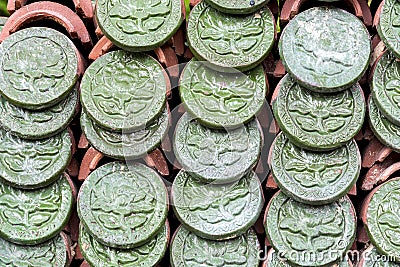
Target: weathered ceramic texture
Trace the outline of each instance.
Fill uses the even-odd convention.
[[[175,156],[184,169],[194,175],[203,182],[226,183],[236,181],[255,166],[261,151],[261,135],[256,119],[241,127],[232,131],[210,129],[201,125],[189,114],[185,113],[178,122],[176,127],[173,145],[174,147]]]
[[[293,144],[281,132],[275,139],[272,149],[271,166],[274,178],[282,192],[300,202],[313,205],[317,205],[331,203],[337,200],[343,196],[348,192],[358,179],[361,167],[361,156],[357,145],[354,140],[339,148],[328,152],[314,152],[302,149]]]
[[[171,245],[170,260],[172,267],[223,267],[257,267],[259,264],[258,256],[260,245],[255,232],[250,228],[247,233],[236,238],[224,241],[214,241],[203,239],[190,232],[185,228],[181,226],[175,232]]]
[[[0,46],[0,90],[3,96],[9,101],[18,106],[34,110],[43,109],[54,105],[67,97],[74,87],[78,77],[78,58],[75,47],[71,40],[63,34],[50,28],[32,27],[15,32],[3,41]]]
[[[96,8],[96,16],[99,26],[104,34],[116,45],[126,50],[134,52],[149,51],[154,49],[160,46],[170,39],[178,29],[183,20],[182,5],[180,0],[115,0],[111,1],[107,0],[98,0]]]
[[[0,123],[3,128],[13,134],[25,139],[29,139],[34,140],[46,138],[53,136],[65,129],[72,120],[75,114],[78,101],[78,95],[77,90],[74,89],[69,96],[56,105],[44,110],[36,111],[29,110],[13,105],[4,98],[0,96],[0,110],[1,114],[0,119]]]
[[[22,190],[0,183],[0,237],[14,243],[25,245],[35,245],[46,241],[56,236],[64,227],[68,221],[72,210],[74,201],[71,187],[66,177],[62,177],[52,184],[44,188],[33,190]]]
[[[169,120],[169,115],[166,107],[161,115],[143,129],[129,133],[123,134],[125,133],[112,132],[102,128],[96,124],[83,112],[80,120],[82,129],[89,142],[98,150],[104,154],[112,158],[123,159],[135,159],[140,158],[146,155],[159,145],[167,133]]]
[[[268,0],[221,0],[223,1],[215,0],[207,0],[207,3],[213,7],[214,8],[222,12],[230,14],[249,14],[255,12],[260,9],[264,6],[270,1]]]
[[[86,230],[99,242],[107,246],[127,249],[139,246],[144,244],[154,237],[164,224],[167,216],[168,206],[168,195],[163,181],[155,171],[144,165],[139,163],[131,163],[128,167],[125,163],[119,162],[112,162],[98,168],[90,174],[83,184],[79,192],[78,199],[78,214]]]
[[[9,132],[0,129],[0,176],[1,180],[15,187],[31,189],[42,187],[50,184],[56,180],[64,171],[68,165],[71,157],[71,139],[67,130],[49,138],[38,140],[27,140],[14,136]]]
[[[378,107],[380,111],[384,114],[386,118],[395,124],[400,125],[400,62],[398,62],[395,56],[390,52],[386,51],[382,56],[377,63],[373,74],[372,87],[372,95],[374,102]]]
[[[212,240],[218,240],[234,238],[245,233],[256,221],[261,212],[264,202],[260,183],[256,174],[252,171],[238,181],[231,184],[219,185],[201,183],[187,172],[181,171],[176,177],[172,186],[172,200],[175,213],[179,220],[184,224],[186,228],[200,236]]]
[[[380,16],[380,20],[377,27],[378,33],[380,37],[385,44],[395,55],[398,59],[400,56],[400,5],[399,1],[395,0],[385,0]]]
[[[380,253],[394,258],[400,264],[400,194],[400,179],[393,179],[382,185],[373,195],[369,203],[367,211],[367,221],[366,228],[371,241]]]
[[[167,89],[170,87],[168,79],[162,66],[153,58],[145,54],[136,54],[120,50],[107,53],[92,63],[86,71],[82,79],[81,86],[81,103],[87,115],[99,125],[104,128],[113,131],[119,131],[130,132],[142,129],[152,120],[156,118],[163,110],[165,106]]]
[[[320,206],[311,206],[297,202],[283,194],[282,192],[278,192],[271,200],[265,215],[265,224],[267,237],[274,249],[278,252],[292,264],[300,266],[323,266],[331,264],[337,261],[346,253],[353,243],[355,237],[356,227],[356,216],[354,208],[350,200],[346,196],[334,203]],[[327,253],[330,251],[334,253]]]
[[[163,258],[167,248],[169,239],[169,226],[168,223],[162,227],[159,233],[148,242],[141,246],[131,249],[119,249],[108,247],[96,241],[85,229],[82,225],[80,226],[79,239],[79,245],[82,253],[85,259],[91,266],[100,267],[152,267],[157,265],[161,260]]]
[[[56,236],[56,237],[44,243],[38,245],[30,246],[25,246],[19,245],[12,243],[0,238],[0,263],[2,266],[13,267],[63,267],[67,266],[67,253],[66,244],[64,239],[61,234]]]
[[[400,127],[390,122],[381,112],[378,108],[371,96],[368,101],[369,115],[369,120],[371,128],[375,135],[382,143],[391,148],[396,152],[400,152]]]
[[[298,146],[306,149],[318,151],[331,150],[339,147],[345,144],[353,138],[360,130],[363,124],[366,110],[363,92],[359,84],[356,84],[349,89],[339,92],[331,94],[324,94],[311,91],[301,86],[297,83],[287,74],[280,83],[279,93],[276,99],[273,103],[273,109],[275,117],[281,129],[290,140]]]
[[[274,41],[275,33],[275,25],[273,16],[270,10],[266,7],[253,14],[245,16],[236,15],[232,15],[220,12],[210,6],[203,0],[193,8],[190,14],[187,28],[187,32],[189,45],[194,55],[200,60],[206,60],[213,64],[217,71],[220,67],[235,68],[242,71],[248,70],[258,65],[267,56],[271,49]]]
[[[268,89],[263,67],[260,65],[250,71],[243,73],[239,72],[233,73],[219,72],[209,68],[206,63],[193,59],[186,65],[181,77],[179,91],[182,102],[185,106],[186,110],[199,120],[203,124],[213,128],[232,128],[239,127],[253,118],[260,111],[265,100]]]
[[[349,88],[360,79],[368,67],[371,51],[370,36],[364,24],[355,16],[341,9],[330,7],[315,7],[300,13],[287,25],[282,33],[279,45],[279,50],[281,57],[286,69],[301,85],[314,91],[324,93],[335,92]]]

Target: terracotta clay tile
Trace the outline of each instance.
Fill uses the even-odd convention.
[[[92,171],[96,168],[99,162],[104,156],[103,154],[92,147],[90,147],[86,152],[82,160],[80,167],[78,178],[78,180],[83,181],[87,178]]]
[[[72,39],[78,39],[82,44],[85,49],[90,49],[92,46],[92,42],[89,33],[80,17],[69,8],[59,3],[47,1],[40,2],[36,2],[22,7],[13,13],[9,18],[4,26],[3,30],[0,35],[0,43],[11,34],[22,28],[31,22],[46,19],[52,20],[64,27]]]

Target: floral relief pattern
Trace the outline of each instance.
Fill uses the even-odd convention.
[[[195,101],[198,101],[200,106],[212,113],[216,113],[227,116],[233,112],[236,113],[240,112],[246,108],[251,102],[256,91],[256,82],[246,75],[242,74],[232,74],[220,73],[213,71],[209,71],[204,67],[199,67],[204,70],[199,71],[195,71],[191,79],[192,86],[191,91],[194,96]]]
[[[194,159],[204,166],[213,166],[217,168],[224,169],[238,162],[241,158],[241,153],[246,151],[249,146],[249,135],[247,131],[247,127],[242,127],[236,130],[230,132],[213,130],[193,122],[188,125],[187,143],[189,151],[193,159]]]
[[[282,159],[284,162],[284,168],[298,183],[307,188],[316,187],[324,187],[335,183],[345,172],[349,164],[348,159],[347,151],[345,147],[340,148],[328,153],[319,153],[307,151],[299,148],[288,142],[285,146]]]
[[[125,56],[124,60],[119,60],[107,64],[96,76],[92,85],[92,91],[91,93],[95,104],[98,109],[107,115],[122,119],[133,114],[138,114],[145,110],[152,102],[155,92],[155,83],[152,74],[140,63],[135,60],[130,59]]]
[[[264,22],[261,16],[243,16],[241,20],[237,19],[233,21],[229,16],[225,16],[213,9],[207,8],[203,15],[206,18],[199,20],[199,26],[200,36],[204,44],[206,45],[214,52],[221,55],[234,55],[236,56],[247,53],[257,47],[261,40],[261,37],[264,30]]]
[[[379,227],[382,234],[392,245],[400,249],[400,191],[394,190],[386,196],[380,204],[378,210],[377,218]]]
[[[7,114],[21,120],[25,122],[34,123],[44,123],[50,121],[59,114],[63,111],[68,101],[68,99],[63,100],[62,103],[56,105],[48,109],[44,112],[33,112],[29,110],[15,106],[2,98],[1,100],[0,109],[4,109]]]
[[[190,238],[187,238],[185,243],[184,256],[185,261],[190,262],[193,264],[204,266],[229,267],[246,266],[248,250],[248,243],[245,237],[241,236],[233,240],[215,242],[217,241],[208,241],[191,234]]]
[[[391,61],[385,70],[385,72],[383,76],[385,83],[385,92],[396,106],[400,107],[400,76],[399,69],[398,69],[400,66],[396,60],[391,60]]]
[[[1,143],[0,148],[0,162],[8,169],[16,173],[22,174],[20,173],[36,175],[42,172],[51,166],[58,158],[57,156],[61,150],[63,143],[61,135],[46,139],[33,141],[27,141],[14,136],[9,133],[4,131],[0,131],[0,139]]]
[[[344,219],[339,210],[337,209],[322,210],[312,209],[299,205],[286,204],[286,208],[281,210],[279,226],[280,231],[284,232],[284,237],[291,248],[297,251],[310,251],[321,252],[335,245],[340,240],[344,227]]]
[[[395,2],[398,4],[394,4],[393,7],[392,19],[393,18],[391,21],[392,27],[397,28],[399,28],[400,26],[400,5],[394,0],[393,2]],[[400,32],[397,34],[400,35]]]
[[[104,262],[107,262],[108,266],[114,266],[129,267],[133,266],[149,256],[153,253],[156,246],[157,241],[158,240],[154,238],[145,244],[136,248],[127,250],[114,249],[106,246],[98,242],[85,231],[83,233],[88,241],[89,240],[94,251],[96,256]]]
[[[322,20],[316,17],[311,19],[311,21],[306,21],[308,27],[300,26],[300,21],[294,38],[294,44],[299,51],[298,53],[302,60],[299,61],[303,68],[313,72],[313,78],[318,79],[325,79],[326,77],[338,75],[349,70],[353,65],[354,58],[349,56],[350,51],[354,48],[354,42],[339,42],[336,40],[347,40],[350,38],[357,38],[355,32],[351,29],[352,25],[349,25],[347,21],[343,21],[335,18],[335,34],[330,33],[333,26],[331,20]]]
[[[208,186],[200,184],[192,179],[189,179],[187,184],[184,189],[184,193],[186,196],[186,201],[189,212],[195,214],[204,220],[211,224],[216,224],[222,222],[232,222],[240,215],[248,203],[250,195],[248,186],[245,178],[243,178],[234,184],[219,186],[214,186],[212,185]]]
[[[43,93],[48,92],[60,81],[63,79],[67,65],[67,59],[62,47],[50,40],[37,37],[32,37],[19,42],[9,50],[8,59],[4,61],[3,69],[7,74],[8,79],[15,89],[19,91],[24,91],[32,93],[37,92]],[[47,56],[47,53],[52,56]],[[17,60],[11,60],[11,58],[15,59]]]
[[[61,198],[60,187],[58,183],[55,183],[52,187],[33,192],[33,191],[20,190],[1,184],[0,185],[0,197],[1,217],[10,225],[16,226],[24,230],[40,227],[45,227],[46,224],[52,221],[55,216],[57,216],[57,212],[61,204],[62,199]]]
[[[123,134],[116,132],[107,131],[96,125],[92,125],[98,136],[99,136],[107,143],[118,145],[126,145],[128,146],[132,144],[136,144],[145,140],[149,138],[155,134],[160,127],[163,119],[159,118],[152,122],[143,129],[127,134],[123,133]]]
[[[157,30],[162,26],[171,12],[171,0],[157,0],[139,1],[121,0],[114,3],[109,12],[110,17],[121,31],[128,34],[133,34],[144,35]]]
[[[55,240],[54,240],[44,246],[31,246],[33,247],[25,246],[23,247],[9,243],[0,244],[1,249],[2,247],[2,252],[0,255],[0,263],[2,263],[2,266],[13,267],[27,267],[25,266],[34,267],[51,267],[55,266],[56,257],[56,247]]]
[[[346,125],[352,117],[354,108],[354,104],[351,92],[347,90],[328,97],[325,96],[321,97],[320,94],[296,87],[295,89],[289,91],[288,100],[288,109],[293,120],[305,131],[310,132],[314,132],[320,135],[327,135],[333,132],[337,131],[346,126]]]
[[[102,179],[101,181],[91,193],[91,199],[90,206],[93,214],[100,224],[108,229],[113,230],[130,231],[135,230],[144,225],[151,217],[156,205],[156,201],[154,193],[154,189],[151,184],[142,179],[123,179],[117,185],[113,179]],[[141,175],[132,173],[129,175]]]

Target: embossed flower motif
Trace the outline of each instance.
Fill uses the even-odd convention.
[[[20,267],[18,266],[41,267],[53,267],[55,254],[54,252],[55,248],[53,242],[50,246],[46,247],[42,246],[27,250],[28,249],[20,250],[15,246],[6,246],[2,247],[4,254],[0,254],[0,263],[2,263],[6,266],[15,266]]]
[[[279,224],[280,231],[284,230],[284,234],[286,241],[294,250],[301,251],[305,251],[310,250],[319,252],[327,249],[335,244],[335,237],[340,235],[342,232],[343,219],[338,212],[320,213],[316,214],[311,212],[305,208],[299,207],[292,207],[283,214],[282,219]]]
[[[263,31],[263,23],[261,18],[253,18],[246,17],[240,22],[235,21],[234,24],[229,18],[223,17],[220,20],[221,15],[215,14],[209,8],[206,14],[208,14],[207,20],[202,20],[202,29],[200,36],[208,45],[212,50],[221,55],[233,55],[237,56],[251,50],[259,42],[259,36]]]
[[[392,24],[393,27],[400,27],[400,9],[398,5],[396,4],[395,3],[393,10],[395,15],[392,16],[393,19]]]
[[[222,134],[214,133],[208,128],[192,123],[189,126],[189,136],[187,142],[193,157],[197,159],[200,164],[207,166],[214,166],[223,169],[227,168],[240,160],[241,156],[240,154],[248,149],[248,144],[249,142],[245,128]]]
[[[150,189],[147,184],[140,185],[133,182],[131,184],[123,183],[117,185],[113,184],[109,181],[102,183],[100,191],[94,191],[93,198],[91,202],[91,208],[98,219],[107,229],[120,229],[124,230],[135,229],[145,224],[148,218],[148,216],[154,209],[154,201],[148,193]]]
[[[242,109],[245,108],[254,96],[254,89],[256,85],[250,78],[242,74],[240,75],[232,74],[229,76],[226,74],[222,75],[216,72],[198,73],[196,72],[192,80],[195,81],[192,88],[192,92],[195,94],[201,94],[201,97],[195,97],[195,100],[200,102],[201,106],[212,113],[220,113],[227,116],[233,112],[238,112]]]
[[[287,144],[287,148],[284,152],[285,154],[285,158],[289,159],[285,164],[286,171],[290,172],[296,181],[305,187],[326,186],[336,181],[340,177],[345,166],[348,162],[346,152],[344,149],[339,150],[335,150],[329,153],[318,154],[301,149],[298,148],[291,144]]]
[[[2,112],[6,112],[8,114],[25,122],[42,123],[47,122],[53,119],[54,116],[58,116],[53,113],[61,113],[67,101],[65,99],[61,105],[56,105],[56,106],[49,109],[48,112],[32,112],[28,110],[15,106],[1,97],[0,102],[0,109]]]
[[[134,1],[122,0],[120,3],[111,8],[109,15],[112,17],[117,18],[116,25],[124,32],[130,34],[146,34],[150,31],[154,31],[158,29],[165,21],[167,15],[171,12],[170,7],[170,0],[161,0],[139,1]]]
[[[151,102],[151,101],[154,96],[154,81],[149,71],[141,66],[140,63],[134,61],[130,61],[126,63],[119,62],[111,63],[104,67],[100,75],[96,76],[96,80],[92,88],[92,93],[96,106],[101,110],[107,114],[124,118],[133,114],[137,114],[144,110]],[[114,74],[118,72],[118,76]]]
[[[41,92],[45,92],[51,89],[64,75],[64,69],[66,65],[66,61],[64,53],[61,47],[49,40],[39,41],[38,42],[35,37],[27,40],[27,41],[19,43],[20,46],[24,46],[24,49],[19,49],[15,48],[11,50],[11,55],[8,56],[9,60],[5,60],[3,68],[8,74],[8,79],[16,90],[33,92],[37,91]],[[46,54],[42,51],[44,51],[43,47],[45,47]],[[15,60],[10,60],[10,58],[17,59]],[[48,56],[49,53],[52,56]]]
[[[184,257],[185,261],[189,261],[194,262],[203,266],[223,267],[226,266],[239,266],[247,262],[246,253],[247,255],[247,240],[243,237],[241,237],[237,240],[235,242],[229,241],[223,243],[219,242],[213,242],[202,240],[196,236],[193,235],[193,238],[189,239],[185,242],[187,247],[185,250]]]
[[[290,112],[300,114],[303,116],[294,115],[296,122],[300,125],[303,130],[311,132],[316,132],[322,135],[329,134],[338,130],[344,126],[348,117],[352,116],[353,112],[353,102],[349,95],[348,91],[343,92],[340,97],[331,97],[322,99],[318,99],[312,96],[313,93],[303,90],[291,90],[289,106],[288,108]]]
[[[1,212],[5,219],[6,218],[11,225],[22,226],[26,228],[29,228],[33,226],[41,226],[52,218],[57,210],[58,210],[61,199],[56,189],[44,191],[33,196],[33,195],[28,192],[18,190],[16,194],[15,190],[6,191],[4,186],[1,186],[0,191],[2,193],[0,196],[0,206],[9,207]]]
[[[204,185],[200,186],[197,184],[191,186],[192,193],[190,194],[191,198],[187,200],[189,202],[188,207],[191,212],[198,212],[199,217],[210,223],[218,223],[224,221],[231,221],[235,219],[235,216],[239,215],[247,204],[246,196],[248,195],[248,190],[245,179],[241,179],[233,185],[223,186],[226,188],[219,187],[215,187]]]
[[[332,25],[329,20],[322,24],[320,20],[314,19],[313,23],[317,24],[319,26],[305,27],[299,27],[294,38],[295,44],[301,53],[302,60],[298,62],[307,70],[311,70],[315,73],[314,78],[323,81],[331,76],[339,74],[349,69],[353,64],[353,57],[348,57],[349,51],[353,48],[354,42],[338,42],[338,40],[344,40],[350,38],[357,38],[354,31],[348,29],[350,26],[345,23],[338,21],[340,20],[335,21],[337,24],[335,28],[335,35],[331,34],[326,34],[331,31]],[[310,30],[318,27],[318,31]],[[353,34],[353,36],[349,37],[349,34]]]
[[[156,239],[153,239],[149,242],[137,248],[126,250],[114,249],[106,246],[98,242],[91,237],[89,237],[93,243],[93,247],[98,257],[109,263],[110,266],[130,266],[135,263],[139,261],[147,256],[152,252],[156,244]]]
[[[397,67],[398,62],[395,62],[391,63],[395,65],[395,67],[391,67],[387,68],[384,76],[385,78],[385,87],[384,87],[387,91],[388,94],[394,103],[398,105],[400,108],[400,76],[399,71]]]
[[[61,138],[51,138],[33,142],[32,143],[23,141],[19,138],[13,136],[9,133],[2,132],[0,135],[0,151],[3,155],[0,159],[7,168],[12,171],[18,173],[28,173],[37,175],[38,173],[42,172],[57,159],[57,154],[59,153],[62,146],[62,142]]]
[[[390,201],[387,199],[380,204],[381,208],[379,213],[378,211],[378,221],[382,234],[393,244],[400,247],[400,193],[394,191],[389,195]]]

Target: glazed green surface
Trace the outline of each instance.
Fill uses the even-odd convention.
[[[159,145],[167,133],[168,127],[169,117],[167,109],[165,108],[161,115],[143,129],[128,133],[125,134],[106,130],[96,125],[83,111],[80,120],[82,129],[89,142],[98,150],[104,154],[112,158],[123,159],[135,159],[140,158],[146,155]]]
[[[19,245],[12,243],[0,238],[0,263],[2,266],[13,267],[63,267],[67,266],[67,250],[65,241],[63,236],[60,234],[54,238],[44,243],[38,245],[30,246],[25,246]]]
[[[382,11],[381,11],[379,23],[377,29],[379,36],[388,48],[390,50],[394,53],[398,59],[400,56],[400,21],[399,17],[400,11],[400,3],[396,0],[385,0]]]
[[[346,253],[353,243],[356,231],[356,217],[355,210],[349,198],[345,197],[331,204],[316,206],[311,206],[297,202],[283,194],[282,192],[278,192],[272,199],[266,211],[264,225],[265,225],[267,237],[273,248],[292,264],[299,266],[324,266],[332,264],[337,261]],[[329,255],[329,251],[334,252]]]
[[[190,14],[187,29],[187,38],[190,48],[197,59],[208,61],[213,64],[215,69],[218,70],[222,67],[231,68],[235,68],[241,71],[245,71],[255,67],[267,56],[271,49],[274,41],[275,29],[275,25],[273,16],[270,10],[266,7],[254,14],[244,16],[227,14],[215,10],[204,1],[202,1],[193,8]]]
[[[287,74],[280,82],[278,96],[272,105],[274,114],[280,128],[291,141],[298,146],[309,150],[320,151],[332,150],[341,146],[348,142],[360,131],[363,124],[366,110],[363,92],[359,84],[356,84],[349,89],[340,92],[329,94],[316,93],[301,86],[297,83]]]
[[[65,129],[72,120],[75,114],[78,101],[78,94],[76,89],[74,89],[69,96],[56,105],[44,110],[36,111],[29,110],[16,106],[12,104],[2,97],[0,97],[0,112],[3,114],[0,117],[0,123],[2,127],[13,134],[25,139],[32,139],[34,140],[46,138],[53,136]]]
[[[282,33],[279,44],[279,52],[286,69],[301,85],[311,90],[324,93],[337,92],[350,87],[360,79],[368,67],[371,50],[370,37],[366,28],[358,18],[344,10],[332,7],[315,7],[299,13],[285,28]]]
[[[400,203],[400,179],[393,179],[382,185],[373,195],[368,205],[366,220],[366,229],[372,243],[377,249],[382,254],[393,257],[400,264],[400,219],[399,215]]]
[[[386,118],[378,108],[374,101],[374,100],[371,96],[368,101],[369,115],[369,122],[371,129],[375,135],[382,143],[391,148],[395,151],[400,152],[400,126],[395,125]]]
[[[79,192],[78,199],[78,214],[86,230],[99,242],[107,246],[124,249],[136,247],[146,243],[153,238],[164,224],[167,216],[168,206],[168,195],[164,184],[161,178],[155,171],[144,165],[139,163],[134,163],[127,165],[121,162],[113,162],[104,165],[98,168],[90,174],[83,184]]]
[[[372,84],[372,95],[374,102],[382,113],[383,113],[388,120],[395,124],[400,125],[400,65],[393,53],[386,51],[378,61],[374,70]]]
[[[145,54],[135,54],[120,50],[107,53],[98,59],[91,64],[86,71],[82,79],[81,86],[81,101],[83,109],[87,114],[95,123],[104,128],[113,131],[131,132],[137,130],[142,129],[163,111],[165,106],[167,89],[170,87],[168,78],[165,76],[165,72],[161,65],[153,58]]]
[[[199,120],[204,125],[214,128],[232,128],[239,127],[253,118],[261,109],[265,101],[265,97],[268,91],[266,78],[263,67],[260,65],[252,70],[244,73],[238,72],[234,73],[220,72],[210,69],[207,63],[192,59],[186,66],[181,76],[179,91],[182,102],[185,106],[186,110]]]
[[[116,45],[126,50],[134,52],[150,51],[160,46],[170,39],[178,29],[183,20],[182,5],[180,0],[147,0],[149,1],[139,0],[135,1],[129,0],[120,0],[116,1],[102,0],[98,0],[96,7],[96,16],[99,26],[104,34]]]
[[[7,100],[18,106],[28,109],[36,110],[50,107],[67,97],[74,87],[78,77],[78,58],[75,47],[71,40],[63,34],[50,28],[32,27],[15,32],[3,41],[0,46],[0,92]]]
[[[219,11],[231,14],[248,14],[257,11],[269,2],[269,0],[253,0],[255,1],[247,0],[207,0],[208,3],[214,8],[219,10]]]
[[[33,190],[22,190],[0,183],[0,237],[1,237],[11,242],[23,245],[35,245],[46,241],[56,236],[64,227],[68,221],[72,210],[74,201],[71,187],[66,177],[63,176],[52,184],[44,188]]]
[[[261,151],[261,134],[259,128],[258,122],[254,120],[239,128],[231,131],[210,129],[201,125],[189,114],[185,113],[178,122],[176,128],[173,143],[175,156],[184,169],[194,175],[203,182],[212,182],[220,184],[236,181],[255,166]]]
[[[49,138],[38,140],[27,140],[14,136],[9,132],[0,129],[0,177],[3,181],[15,187],[21,188],[32,189],[42,187],[50,184],[56,180],[62,174],[69,164],[71,156],[71,147],[72,145],[70,136],[67,130]]]
[[[316,205],[331,203],[337,200],[346,194],[356,182],[359,176],[361,165],[361,156],[356,142],[353,140],[343,146],[328,152],[314,152],[299,148],[288,140],[282,132],[276,138],[272,147],[271,166],[274,178],[282,191],[287,195],[302,203]]]
[[[252,171],[238,181],[231,184],[218,185],[202,183],[185,171],[180,171],[173,182],[172,189],[172,196],[173,208],[177,217],[185,226],[188,229],[201,237],[213,240],[219,240],[233,238],[245,233],[254,224],[261,212],[264,202],[263,196],[261,190],[261,185],[256,174]]]
[[[148,242],[141,246],[131,249],[119,249],[108,247],[100,243],[89,234],[82,225],[80,225],[79,238],[79,245],[85,259],[91,266],[98,267],[151,267],[156,266],[163,257],[167,249],[169,238],[169,226],[167,222],[165,226],[161,227],[160,232]]]
[[[238,237],[237,238],[224,241],[214,241],[203,239],[190,232],[185,228],[181,226],[175,232],[171,245],[170,260],[172,267],[219,267],[223,266],[246,267],[257,267],[259,264],[258,256],[260,245],[254,230],[250,229],[245,234]]]

